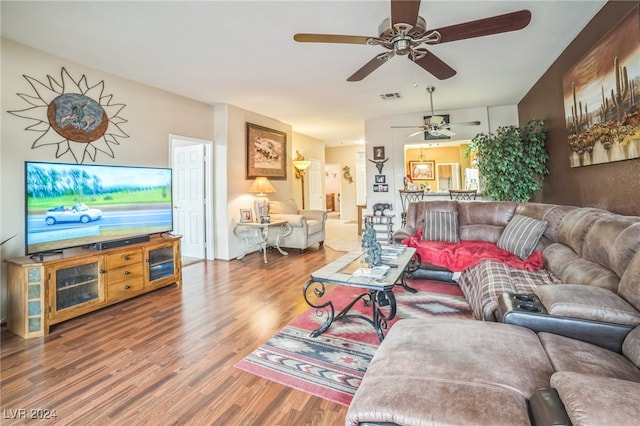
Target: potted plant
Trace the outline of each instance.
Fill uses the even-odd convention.
[[[475,136],[468,146],[464,156],[468,157],[472,153],[476,153],[477,166],[484,182],[483,189],[483,194],[489,198],[499,201],[514,201],[521,202],[528,201],[532,194],[542,189],[542,178],[549,173],[546,165],[548,155],[545,149],[546,134],[541,120],[531,120],[524,127],[506,126],[498,128],[495,134],[488,134],[482,133]]]

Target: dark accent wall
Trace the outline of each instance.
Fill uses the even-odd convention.
[[[596,207],[623,214],[640,216],[640,159],[635,159],[575,168],[571,168],[569,162],[570,150],[567,143],[564,115],[562,81],[563,74],[578,61],[610,30],[633,9],[640,4],[638,1],[609,1],[567,48],[520,102],[518,106],[519,120],[522,125],[531,119],[543,119],[547,130],[547,148],[550,158],[548,165],[550,173],[545,179],[542,196],[535,199],[546,203]]]

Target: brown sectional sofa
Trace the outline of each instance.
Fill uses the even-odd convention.
[[[425,210],[457,211],[460,238],[497,242],[512,217],[517,214],[547,221],[547,227],[537,246],[542,252],[544,272],[553,278],[553,285],[533,285],[523,293],[516,276],[495,274],[485,261],[463,272],[459,280],[465,296],[475,297],[474,315],[483,321],[422,319],[401,320],[393,326],[377,351],[351,404],[346,419],[346,425],[419,425],[452,424],[492,425],[570,425],[637,424],[640,413],[640,217],[624,216],[598,209],[531,203],[483,202],[427,202],[414,203],[408,208],[406,228],[396,231],[396,238],[403,239],[413,234],[424,225]]]
[[[470,304],[477,319],[494,320],[500,294],[507,292],[521,293],[534,291],[539,285],[566,283],[601,287],[616,292],[632,258],[640,249],[640,217],[624,216],[598,209],[536,203],[493,202],[423,201],[409,205],[406,227],[395,232],[394,240],[401,241],[413,235],[424,226],[425,213],[430,210],[458,212],[459,234],[461,240],[478,240],[496,243],[513,215],[521,215],[548,222],[535,250],[542,250],[544,269],[533,273],[525,272],[503,266],[496,262],[485,261],[463,272],[459,280],[460,286]],[[437,265],[422,265],[422,272],[443,272]]]

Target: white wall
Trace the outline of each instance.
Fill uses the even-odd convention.
[[[1,203],[0,212],[0,238],[18,233],[16,237],[1,247],[0,255],[2,259],[24,256],[24,160],[51,161],[66,163],[76,163],[68,154],[56,158],[56,144],[32,149],[32,145],[38,134],[24,129],[34,122],[10,114],[6,111],[25,109],[29,105],[17,95],[18,93],[36,96],[34,90],[22,75],[26,75],[46,84],[48,75],[60,83],[61,68],[65,68],[74,79],[79,80],[84,74],[90,86],[104,81],[104,95],[113,94],[112,103],[126,104],[118,115],[128,121],[120,126],[130,137],[119,139],[119,145],[113,145],[114,158],[98,153],[94,163],[105,164],[138,165],[164,167],[169,166],[169,134],[178,134],[194,138],[210,140],[214,138],[214,107],[128,80],[3,39],[1,43],[2,85],[1,103],[2,107],[0,194]],[[0,318],[6,318],[6,272],[2,267]]]
[[[295,180],[293,176],[291,159],[292,145],[292,133],[290,125],[265,116],[230,105],[222,104],[216,104],[216,136],[214,141],[215,151],[215,194],[216,216],[214,220],[216,224],[216,233],[215,250],[217,259],[232,260],[243,252],[245,243],[233,235],[233,229],[239,220],[241,208],[252,208],[255,197],[247,192],[252,180],[246,180],[246,145],[245,130],[247,122],[266,127],[286,133],[287,137],[287,180],[270,180],[276,190],[276,194],[269,194],[269,198],[282,200],[293,198],[293,185]]]

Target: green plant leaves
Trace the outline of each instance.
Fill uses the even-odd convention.
[[[528,201],[533,193],[542,190],[542,177],[548,173],[546,166],[548,155],[545,149],[546,136],[542,120],[531,120],[524,127],[508,126],[498,128],[495,134],[478,134],[470,143],[466,153],[467,157],[472,151],[477,150],[478,168],[484,180],[483,193],[490,198],[499,201],[516,201],[521,202]]]

